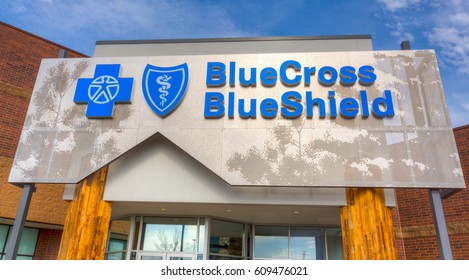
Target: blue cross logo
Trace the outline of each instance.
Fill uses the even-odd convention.
[[[97,64],[95,70],[94,78],[79,78],[77,84],[74,98],[74,102],[78,104],[88,104],[86,112],[86,117],[91,118],[112,118],[113,114],[114,104],[119,103],[130,103],[133,83],[133,78],[119,78],[120,64]]]

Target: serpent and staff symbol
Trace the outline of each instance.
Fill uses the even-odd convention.
[[[163,106],[167,100],[166,97],[169,93],[168,90],[171,86],[171,85],[168,81],[173,77],[166,75],[162,75],[164,76],[159,76],[156,80],[157,84],[161,86],[157,89],[160,93],[159,98],[160,96],[161,101],[160,103],[162,107]]]

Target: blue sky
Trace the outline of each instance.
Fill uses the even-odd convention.
[[[275,0],[246,1],[224,0],[217,1],[201,0],[184,1],[180,0],[111,0],[107,1],[93,0],[66,1],[62,0],[16,0],[3,2],[0,11],[0,20],[88,55],[93,56],[95,40],[104,40],[240,37],[267,36],[302,36],[356,34],[372,34],[374,50],[399,49],[401,40],[410,40],[413,49],[435,49],[437,53],[441,74],[453,127],[469,124],[469,0],[339,0],[335,1],[307,0]]]

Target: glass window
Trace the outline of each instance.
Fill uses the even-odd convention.
[[[254,249],[254,258],[259,259],[288,259],[288,227],[274,226],[256,226],[255,230]]]
[[[209,260],[242,260],[246,259],[244,257],[228,256],[212,255],[210,255],[209,258]]]
[[[156,256],[148,255],[144,255],[142,256],[141,256],[140,260],[163,260],[163,256]]]
[[[25,228],[22,235],[21,241],[19,245],[18,251],[18,255],[22,255],[31,257],[31,260],[34,255],[34,254],[39,233],[39,229],[29,228]]]
[[[224,255],[243,256],[243,224],[213,219],[211,220],[210,241],[210,253]]]
[[[342,239],[341,228],[326,228],[327,251],[329,260],[342,260],[344,259],[343,248]]]
[[[324,259],[324,236],[322,228],[283,226],[255,226],[254,247],[254,259],[282,259],[307,260]]]
[[[146,217],[140,216],[135,218],[135,228],[132,239],[132,249],[129,255],[129,259],[209,259],[213,260],[266,259],[293,259],[297,260],[332,259],[343,259],[343,247],[340,227],[330,228],[322,228],[303,226],[285,226],[247,225],[242,223],[208,218],[166,217]],[[112,223],[106,255],[106,259],[125,259],[130,229],[130,218],[122,224]],[[5,226],[0,233],[0,242],[9,226]]]
[[[110,238],[109,243],[109,250],[110,252],[115,251],[125,251],[126,249],[127,242],[126,240],[122,240],[114,238]]]
[[[323,259],[322,230],[318,229],[303,227],[292,227],[290,231],[291,239],[291,259],[298,260],[310,260]]]
[[[4,253],[6,249],[6,243],[10,226],[6,225],[0,225],[0,259],[3,259]]]
[[[130,229],[130,218],[115,220],[111,221],[109,232],[109,238],[107,246],[106,259],[109,260],[124,260],[126,255],[127,245]]]
[[[21,240],[18,249],[17,260],[32,260],[34,256],[36,248],[39,233],[39,229],[33,228],[24,228]],[[0,225],[0,259],[4,259],[7,251],[7,246],[11,232],[12,226],[6,225]]]
[[[17,255],[16,261],[17,260],[33,260],[33,256],[27,256]]]
[[[125,258],[125,253],[107,253],[106,256],[106,260],[124,260]]]
[[[167,218],[145,217],[144,220],[143,240],[142,249],[144,250],[170,252],[196,252],[197,248],[197,218]]]

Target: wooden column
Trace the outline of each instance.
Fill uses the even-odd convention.
[[[60,248],[59,249],[58,259],[65,260],[97,260],[104,259],[104,255],[110,221],[112,206],[111,202],[107,202],[103,200],[103,196],[107,173],[107,166],[92,174],[77,185],[73,199],[70,204],[66,215]]]
[[[347,206],[341,207],[341,219],[342,233],[344,252],[344,258],[351,260],[393,260],[397,258],[391,212],[389,208],[385,206],[384,190],[373,188],[347,188],[346,192]]]

